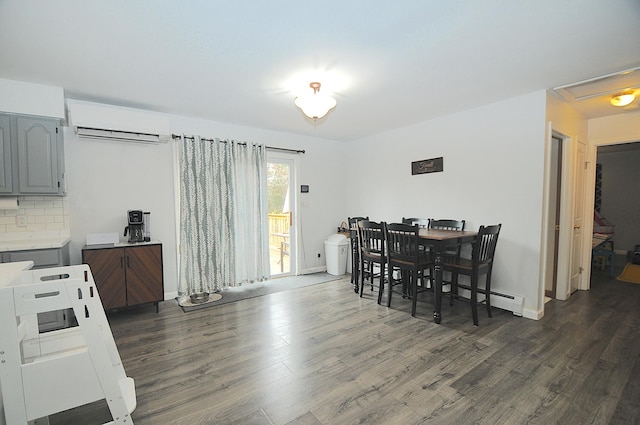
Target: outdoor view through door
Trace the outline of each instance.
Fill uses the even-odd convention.
[[[286,161],[278,161],[269,159],[267,173],[268,183],[268,223],[271,276],[292,274],[293,245],[293,210],[295,205],[292,192],[292,162]]]

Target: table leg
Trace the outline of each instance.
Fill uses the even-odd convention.
[[[442,280],[443,276],[442,265],[442,258],[441,253],[437,252],[435,257],[434,274],[435,272],[434,295],[434,314],[433,312],[434,321],[437,325],[441,323],[441,315],[442,293]]]

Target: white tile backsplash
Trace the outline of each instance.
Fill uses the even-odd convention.
[[[15,210],[4,210],[0,209],[0,233],[17,233],[57,231],[69,229],[69,224],[68,207],[66,198],[42,196],[18,196],[19,209]],[[17,226],[23,219],[27,226]]]

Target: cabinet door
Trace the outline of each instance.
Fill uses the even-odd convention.
[[[11,154],[11,147],[10,118],[7,116],[0,116],[0,193],[13,193]]]
[[[130,247],[126,248],[126,254],[127,301],[128,305],[133,305],[151,302],[156,302],[164,299],[162,257],[162,245],[147,245],[149,246]]]
[[[57,124],[53,121],[38,119],[18,117],[16,121],[17,125],[17,137],[18,169],[20,193],[57,194],[60,190],[58,163],[58,141]]]
[[[124,257],[124,248],[110,248],[108,249],[91,249],[82,251],[84,263],[89,265],[104,309],[108,309],[127,306],[125,278]]]
[[[8,262],[33,261],[34,265],[33,269],[55,267],[64,265],[62,258],[62,249],[54,248],[49,249],[18,251],[7,252]]]

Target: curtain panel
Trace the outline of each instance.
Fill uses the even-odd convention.
[[[201,292],[213,293],[227,286],[238,286],[244,283],[267,279],[270,275],[267,231],[266,172],[266,149],[264,145],[255,145],[229,141],[182,137],[179,141],[180,187],[180,260],[179,295],[188,295]]]

